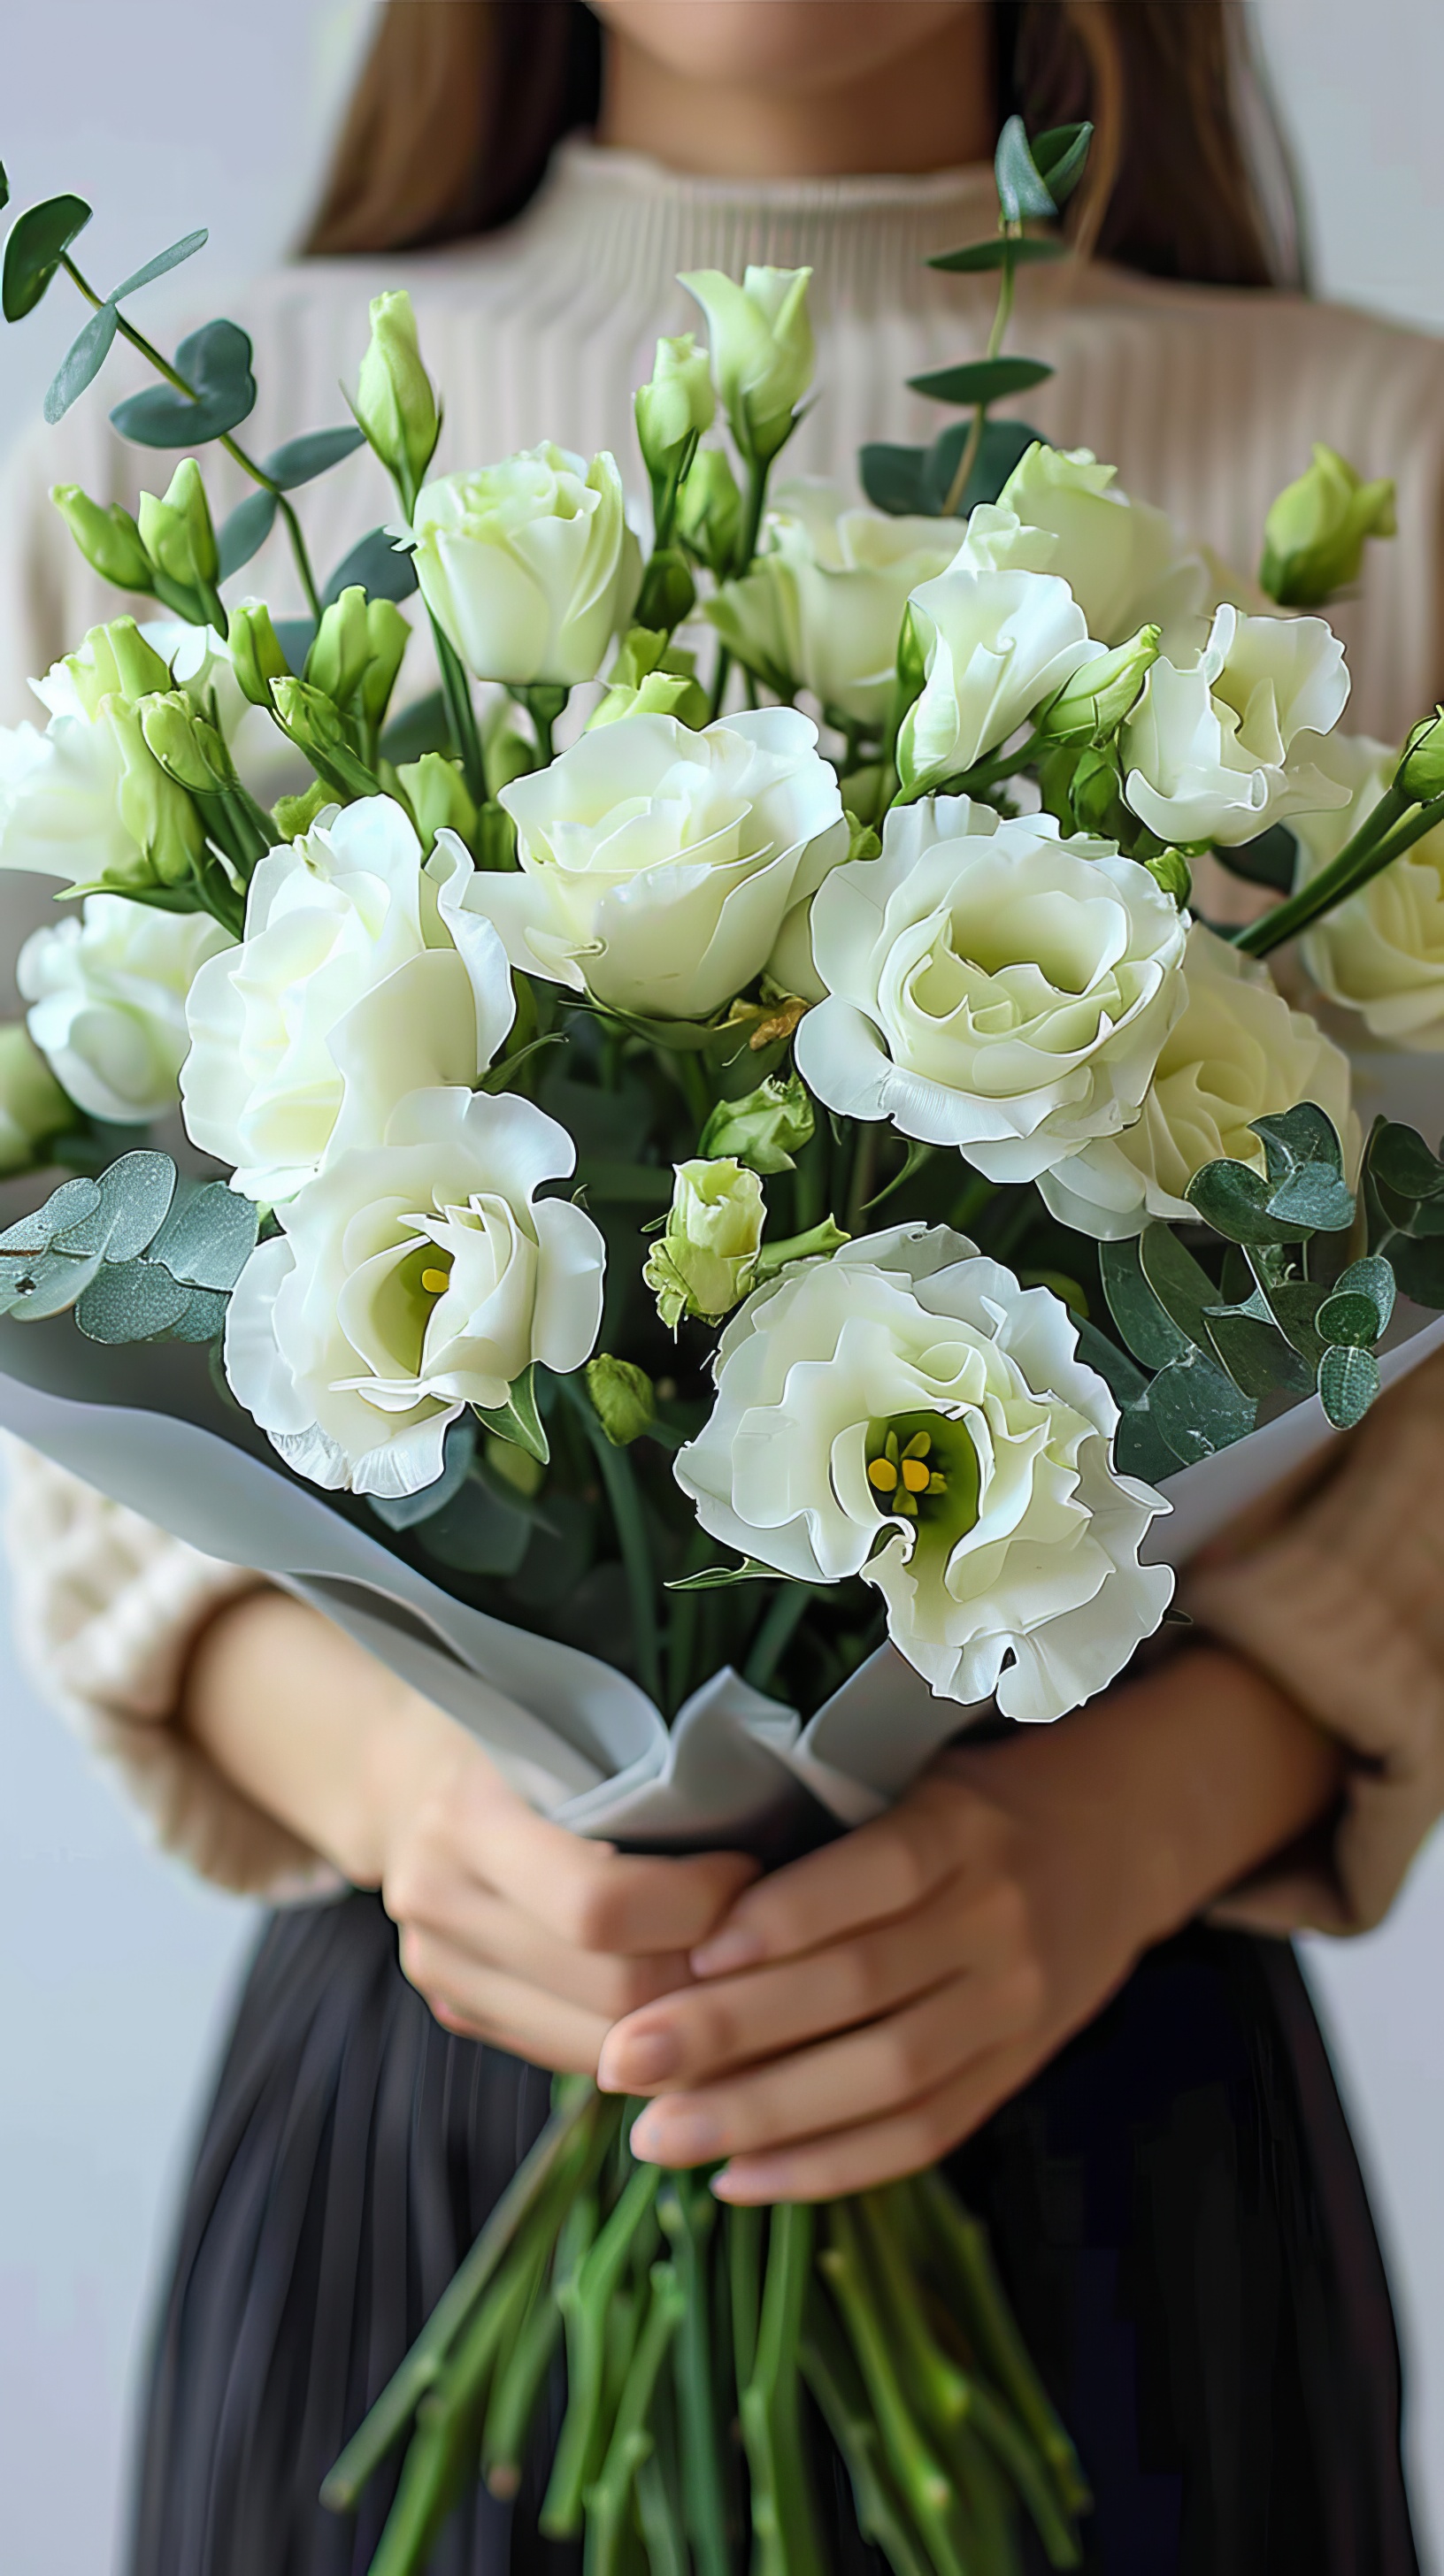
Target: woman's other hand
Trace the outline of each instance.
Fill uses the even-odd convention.
[[[656,2096],[634,2127],[636,2152],[665,2164],[726,2163],[714,2186],[728,2200],[818,2199],[869,2187],[936,2160],[975,2128],[1107,2002],[1145,1947],[1185,1922],[1208,1897],[1301,1830],[1331,1802],[1339,1777],[1333,1748],[1264,1680],[1223,1654],[1203,1648],[1116,1692],[1058,1727],[1029,1730],[1000,1744],[947,1754],[889,1815],[743,1891],[718,1931],[691,1953],[694,1986],[637,2008],[607,2037],[598,2074],[609,2089]]]

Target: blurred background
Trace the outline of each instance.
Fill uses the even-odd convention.
[[[16,1677],[0,1594],[0,2527],[4,2576],[105,2576],[115,2564],[132,2391],[173,2200],[255,1916],[146,1852],[120,1799]],[[261,0],[198,11],[190,0],[0,0],[6,78],[0,147],[19,203],[75,188],[95,203],[94,268],[117,275],[197,223],[210,225],[205,297],[223,311],[228,288],[281,257],[302,220],[372,14],[370,0]],[[1437,103],[1444,90],[1444,9],[1414,0],[1249,0],[1248,14],[1298,169],[1317,290],[1426,329],[1444,329],[1444,161],[1438,150]],[[1444,1837],[1425,1854],[1387,1927],[1353,1946],[1309,1945],[1308,1970],[1324,2013],[1373,2191],[1405,2334],[1412,2486],[1430,2575],[1444,2576]],[[76,325],[71,303],[58,293],[0,346],[0,451],[37,420],[45,386]],[[153,291],[147,319],[164,338],[164,290]]]

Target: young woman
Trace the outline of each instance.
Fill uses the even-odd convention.
[[[1444,1798],[1444,1371],[1436,1366],[1338,1448],[1331,1479],[1190,1577],[1195,1641],[1058,1726],[955,1749],[888,1819],[764,1880],[736,1854],[658,1861],[577,1842],[520,1807],[470,1738],[310,1612],[150,1530],[34,1459],[16,1461],[10,1531],[20,1606],[42,1674],[124,1761],[166,1839],[227,1883],[289,1894],[256,1959],[188,2196],[145,2426],[133,2576],[317,2576],[366,2567],[388,2495],[340,2525],[316,2505],[320,2476],[395,2365],[544,2115],[548,2068],[583,2068],[651,2102],[634,2143],[663,2162],[724,2162],[716,2187],[733,2199],[827,2197],[957,2151],[959,2185],[988,2222],[1025,2334],[1080,2447],[1096,2498],[1086,2563],[1113,2576],[1410,2576],[1416,2565],[1399,2465],[1397,2358],[1386,2290],[1352,2147],[1286,1932],[1377,1921]],[[1430,344],[1274,291],[1292,256],[1240,145],[1230,11],[1205,0],[986,7],[973,0],[410,1],[384,14],[303,266],[254,298],[263,442],[327,418],[364,342],[367,295],[404,279],[449,410],[443,465],[489,459],[546,435],[630,455],[630,397],[659,331],[686,327],[679,268],[811,262],[823,398],[797,442],[796,466],[848,476],[858,440],[924,426],[905,377],[977,345],[982,303],[919,263],[987,226],[997,116],[1097,114],[1100,145],[1079,262],[1027,282],[1019,343],[1058,362],[1037,426],[1119,460],[1125,480],[1247,563],[1267,501],[1321,436],[1401,482],[1400,517],[1422,540],[1373,566],[1351,628],[1371,695],[1358,720],[1395,729],[1438,691],[1436,534],[1444,477],[1444,356]],[[38,507],[0,582],[4,650],[38,668],[95,612]],[[541,2564],[530,2489],[509,2509],[478,2496],[458,2512],[434,2563],[454,2576]],[[135,465],[83,416],[18,470],[124,492]]]

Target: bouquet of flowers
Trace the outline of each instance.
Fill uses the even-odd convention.
[[[1061,452],[993,409],[1049,372],[1001,349],[1019,268],[1067,254],[1047,226],[1083,167],[1086,127],[1028,139],[1015,119],[998,146],[999,230],[934,264],[999,277],[989,352],[918,383],[960,414],[931,447],[864,450],[867,503],[774,475],[811,385],[807,271],[686,277],[708,333],[662,341],[635,419],[651,499],[644,546],[617,462],[551,446],[428,480],[441,422],[405,294],[379,296],[348,423],[253,458],[238,437],[256,399],[246,334],[218,319],[163,358],[123,308],[204,242],[192,234],[101,297],[76,263],[80,198],[33,206],[9,233],[2,306],[18,322],[63,272],[93,307],[46,400],[57,420],[122,338],[159,376],[111,416],[148,449],[223,447],[256,488],[217,528],[194,454],[133,515],[67,486],[53,495],[91,565],[165,615],[100,625],[36,686],[48,722],[0,737],[0,864],[57,874],[74,909],[22,951],[26,1021],[0,1033],[0,1141],[9,1169],[70,1173],[0,1237],[0,1416],[54,1455],[217,1553],[274,1570],[455,1712],[552,1815],[651,1847],[747,1839],[769,1855],[875,1815],[966,1722],[1058,1720],[1108,1685],[1168,1617],[1172,1558],[1375,1397],[1386,1334],[1420,1357],[1444,1297],[1444,1164],[1410,1126],[1354,1112],[1346,1015],[1384,1046],[1444,1049],[1444,714],[1395,749],[1338,735],[1349,675],[1317,605],[1350,581],[1393,501],[1325,449],[1271,511],[1258,584],[1225,573],[1085,451]],[[1075,2564],[1084,2480],[1019,2343],[977,2227],[936,2172],[823,2209],[720,2210],[702,2178],[633,2161],[625,2105],[565,2080],[549,2127],[327,2486],[338,2509],[411,2436],[372,2576],[419,2569],[462,2477],[510,2494],[559,2348],[568,2394],[542,2528],[586,2537],[589,2569],[727,2576],[749,2531],[763,2576],[819,2568],[814,2453],[837,2445],[863,2530],[901,2576],[1013,2569],[1021,2508],[1055,2566]],[[318,583],[293,494],[367,441],[394,480],[397,513]],[[221,594],[282,521],[306,614]],[[1268,893],[1230,930],[1191,891],[1222,868]],[[394,706],[418,595],[440,684]],[[175,1155],[144,1136],[179,1105]]]

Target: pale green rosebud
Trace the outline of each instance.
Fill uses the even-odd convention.
[[[134,619],[125,616],[89,630],[79,651],[63,659],[85,716],[95,722],[106,699],[117,697],[129,703],[170,687],[170,668],[142,635]]]
[[[659,338],[652,378],[634,397],[638,441],[653,482],[661,482],[674,472],[689,442],[710,428],[716,411],[708,352],[698,347],[694,334]]]
[[[234,774],[221,737],[196,711],[184,690],[156,695],[140,702],[137,709],[146,746],[170,778],[193,794],[213,794],[230,783]]]
[[[1326,445],[1315,442],[1311,467],[1278,495],[1267,514],[1260,585],[1280,606],[1315,608],[1358,580],[1366,539],[1396,535],[1395,483],[1388,477],[1366,482],[1342,456]]]
[[[773,1174],[794,1169],[794,1155],[813,1138],[815,1122],[811,1099],[797,1074],[769,1077],[756,1089],[736,1099],[718,1103],[698,1139],[701,1157],[730,1157],[760,1174]]]
[[[1407,739],[1393,782],[1396,788],[1419,804],[1427,803],[1444,793],[1444,707],[1438,707],[1433,715],[1415,725]]]
[[[118,890],[150,884],[175,886],[195,874],[205,857],[205,832],[191,796],[157,762],[145,741],[138,710],[112,699],[105,712],[124,766],[118,792],[118,806],[122,822],[139,847],[140,865],[117,884]]]
[[[336,804],[335,790],[325,781],[317,778],[300,796],[279,796],[272,809],[273,819],[283,841],[292,841],[304,838],[312,828],[319,815]]]
[[[399,766],[396,775],[410,805],[425,855],[429,855],[442,828],[454,829],[469,846],[477,827],[477,810],[458,768],[441,754],[433,751],[423,754],[417,762]]]
[[[797,409],[811,382],[816,357],[807,300],[811,270],[748,266],[741,285],[721,271],[707,270],[682,275],[680,281],[701,305],[708,319],[713,379],[739,451],[755,464],[769,463],[792,433]]]
[[[615,1447],[624,1447],[650,1430],[656,1420],[655,1388],[646,1372],[635,1364],[603,1353],[589,1361],[586,1370],[588,1390],[605,1437]]]
[[[662,1235],[653,1243],[644,1266],[644,1283],[654,1292],[662,1322],[675,1333],[684,1313],[714,1322],[729,1312],[749,1293],[755,1279],[766,1214],[760,1178],[734,1158],[697,1159],[675,1166],[674,1194]]]
[[[100,575],[125,591],[147,593],[152,590],[152,566],[144,548],[135,518],[117,502],[105,508],[90,499],[78,485],[55,485],[49,497],[61,513],[85,561]]]
[[[233,668],[242,693],[252,705],[270,709],[272,702],[270,685],[273,680],[292,676],[290,666],[276,634],[268,607],[260,601],[247,601],[230,610],[227,639]]]
[[[668,636],[689,617],[696,603],[696,588],[685,556],[679,547],[668,546],[654,552],[648,561],[633,616],[639,625]]]
[[[1086,662],[1075,671],[1039,715],[1037,729],[1044,743],[1099,746],[1111,739],[1133,711],[1141,695],[1147,675],[1159,655],[1161,630],[1157,624],[1147,624],[1129,641]]]
[[[331,698],[304,680],[283,677],[272,684],[272,703],[281,726],[333,788],[352,798],[375,792],[375,778],[357,756]]]
[[[346,705],[358,690],[371,656],[366,592],[360,585],[348,587],[323,613],[305,662],[304,679],[340,707]]]
[[[0,1174],[9,1174],[33,1165],[45,1141],[76,1122],[73,1107],[22,1022],[0,1027]]]
[[[742,497],[728,457],[721,448],[699,449],[680,491],[676,522],[676,534],[687,547],[721,581],[732,570],[740,538],[742,521]]]
[[[182,459],[163,498],[142,492],[139,504],[139,537],[152,566],[172,581],[192,587],[212,588],[218,577],[219,563],[217,543],[199,466],[194,458]]]
[[[418,487],[432,458],[439,434],[440,420],[432,385],[420,355],[416,321],[409,293],[398,291],[379,294],[370,304],[371,340],[360,367],[354,413],[378,457],[403,486]]]
[[[367,723],[378,727],[384,719],[410,638],[411,627],[395,602],[375,597],[367,602],[366,618],[369,659],[361,681],[361,709]]]

